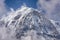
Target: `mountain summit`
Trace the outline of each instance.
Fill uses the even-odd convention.
[[[59,26],[57,24],[59,24],[59,23],[55,23],[55,22],[44,17],[38,10],[32,8],[24,7],[23,5],[21,8],[15,11],[12,9],[13,11],[9,13],[9,15],[5,17],[5,16],[0,19],[0,40],[60,40],[60,32],[59,32],[60,30],[58,31],[57,26],[59,28]],[[56,24],[56,25],[55,25]]]

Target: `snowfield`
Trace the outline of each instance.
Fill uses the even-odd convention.
[[[60,40],[60,23],[50,19],[45,18],[44,15],[40,14],[42,13],[40,12],[39,11],[35,9],[22,6],[20,9],[16,10],[17,11],[12,10],[12,12],[9,12],[8,16],[3,16],[0,20],[0,40]]]

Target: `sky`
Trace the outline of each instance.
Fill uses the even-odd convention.
[[[12,8],[16,10],[17,8],[21,7],[21,4],[22,6],[24,2],[28,7],[37,8],[36,4],[37,2],[37,0],[5,0],[6,7],[9,9],[10,8]]]
[[[15,10],[19,8],[24,4],[26,4],[26,6],[31,7],[36,9],[37,7],[36,2],[37,4],[37,0],[0,0],[0,18],[3,14],[4,16],[9,10],[10,12],[10,8],[13,8]]]
[[[60,21],[60,0],[0,0],[0,16],[4,14],[10,10],[10,8],[13,8],[15,10],[19,8],[24,4],[25,4],[29,7],[31,7],[37,9],[37,7],[41,8],[45,11],[43,12],[47,14],[44,15],[50,19],[56,20]],[[39,5],[36,4],[38,3]],[[37,2],[37,1],[38,1],[39,2]],[[42,6],[39,6],[40,5]]]

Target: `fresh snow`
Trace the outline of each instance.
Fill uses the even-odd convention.
[[[22,8],[16,10],[16,11],[11,8],[11,12],[9,12],[8,16],[3,16],[0,20],[0,40],[60,40],[60,25],[58,21],[56,24],[56,21],[50,20],[44,17],[45,16],[41,14],[41,12],[36,9],[31,8],[24,6],[20,7]]]

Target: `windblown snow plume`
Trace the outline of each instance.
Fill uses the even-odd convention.
[[[7,10],[5,6],[5,0],[0,0],[0,16],[4,14],[4,12],[5,14]]]
[[[60,0],[39,0],[39,2],[38,2],[41,6],[42,9],[46,11],[46,15],[45,16],[50,19],[57,20],[55,21],[60,21]]]
[[[10,12],[8,16],[4,17],[1,19],[0,20],[0,40],[60,40],[60,30],[57,29],[59,28],[60,28],[59,23],[55,23],[54,21],[46,19],[39,11],[35,9],[22,6],[21,8],[15,11]],[[55,26],[55,24],[56,24],[56,25]],[[58,28],[57,28],[57,27],[58,27]]]

